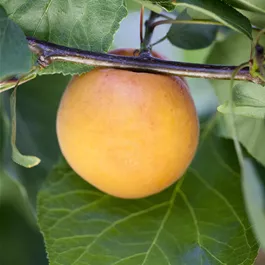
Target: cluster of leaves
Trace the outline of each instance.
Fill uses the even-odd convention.
[[[238,82],[234,90],[234,124],[229,104],[230,96],[229,81],[212,81],[221,106],[217,109],[227,115],[219,115],[201,124],[202,131],[200,145],[196,156],[190,168],[179,182],[160,194],[142,200],[121,200],[102,193],[80,179],[63,160],[57,164],[60,154],[55,135],[54,122],[59,99],[70,76],[89,70],[86,66],[68,63],[55,63],[38,74],[48,74],[21,86],[17,108],[18,134],[18,147],[25,152],[32,152],[43,160],[38,167],[27,170],[16,165],[10,160],[11,152],[9,144],[10,124],[8,107],[9,91],[1,93],[0,104],[0,179],[1,183],[11,175],[13,181],[9,186],[18,188],[19,202],[26,210],[28,199],[34,204],[37,192],[45,178],[45,183],[38,195],[37,209],[39,226],[44,236],[49,260],[51,265],[115,264],[119,265],[140,264],[146,265],[191,264],[241,264],[248,265],[253,264],[260,243],[265,250],[265,168],[265,121],[265,89],[257,85]],[[124,0],[86,1],[37,1],[0,0],[0,79],[7,79],[11,76],[21,77],[32,69],[35,58],[28,49],[26,35],[66,46],[101,52],[108,52],[120,23],[127,16],[127,8]],[[251,23],[260,27],[265,27],[265,2],[261,0],[177,0],[136,0],[155,12],[168,11],[168,15],[175,20],[165,37],[175,46],[186,49],[197,49],[210,46],[207,63],[238,65],[243,62],[248,61],[253,37]],[[232,141],[223,138],[233,138],[236,129],[238,139],[245,149],[243,161],[239,163]],[[202,20],[220,22],[213,25],[184,24],[176,21]],[[0,196],[4,198],[11,195],[2,191],[0,186]]]

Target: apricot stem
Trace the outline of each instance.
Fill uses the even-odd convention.
[[[145,33],[143,41],[141,47],[142,45],[141,49],[146,50],[148,50],[150,45],[151,39],[153,35],[154,28],[151,26],[160,15],[156,13],[151,11],[149,17],[145,22]]]
[[[29,46],[33,53],[39,55],[39,63],[42,67],[46,67],[55,61],[73,62],[93,66],[98,66],[112,68],[124,69],[138,71],[158,73],[162,73],[181,76],[199,78],[230,80],[234,71],[237,66],[222,65],[202,64],[191,63],[171,61],[163,60],[149,56],[146,57],[142,56],[122,56],[88,51],[62,46],[30,37],[27,37]],[[247,81],[264,85],[264,81],[258,77],[253,77],[249,72],[249,67],[245,67],[238,72],[234,79],[236,80]]]

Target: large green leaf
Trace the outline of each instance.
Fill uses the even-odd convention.
[[[199,265],[218,265],[222,264],[233,265],[237,264],[248,265],[252,264],[256,256],[258,247],[252,233],[244,210],[244,206],[240,183],[239,169],[232,142],[214,137],[209,130],[205,130],[197,155],[191,167],[182,179],[165,191],[157,195],[138,200],[125,200],[112,197],[97,190],[84,181],[73,172],[65,162],[60,163],[52,172],[39,195],[38,202],[38,217],[41,230],[44,234],[50,265],[85,265],[89,264],[106,265],[132,265],[136,264],[149,265],[182,265],[186,264]]]
[[[11,18],[18,23],[27,35],[35,37],[62,45],[93,51],[107,51],[112,43],[114,34],[118,28],[120,22],[126,15],[126,9],[124,4],[124,0],[106,0],[102,1],[86,0],[78,0],[66,1],[62,0],[46,1],[38,0],[32,1],[22,0],[16,0],[10,1],[0,0],[0,4],[2,4]],[[81,65],[68,63],[55,63],[41,73],[56,73],[71,74],[80,73],[88,70],[89,68]]]
[[[236,115],[235,123],[236,122],[238,136],[239,140],[252,156],[256,158],[261,163],[265,166],[265,123],[263,119],[258,119]],[[234,34],[221,43],[216,43],[211,52],[207,62],[209,63],[238,65],[249,60],[251,47],[251,43],[245,39],[242,35]],[[230,81],[215,81],[217,80],[211,82],[215,88],[220,104],[224,104],[228,100],[230,100]],[[221,129],[220,134],[225,137],[232,138],[233,132],[232,128],[230,126],[231,122],[228,120],[232,117],[229,115],[222,115]],[[245,83],[245,89],[255,89],[260,90],[259,85]]]
[[[251,39],[251,25],[248,19],[236,10],[231,6],[220,0],[181,0],[175,1],[169,0],[163,1],[165,0],[150,0],[150,2],[155,3],[159,5],[163,5],[171,3],[178,7],[178,6],[182,6],[195,9],[207,15],[229,27],[235,30],[244,34]]]
[[[31,67],[31,53],[28,47],[28,44],[25,36],[23,32],[18,25],[15,24],[12,20],[8,18],[6,12],[1,6],[1,0],[0,2],[0,62],[0,79],[3,79],[9,76],[22,74],[28,72]]]
[[[265,119],[265,91],[264,87],[260,86],[250,83],[243,83],[234,87],[233,95],[234,93],[233,102],[233,107],[231,108],[228,101],[218,107],[218,111],[219,111],[225,114],[231,114],[231,110],[237,115],[239,115],[248,117],[261,119]]]

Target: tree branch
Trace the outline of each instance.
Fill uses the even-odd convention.
[[[38,40],[34,38],[28,37],[28,41],[31,51],[39,56],[38,62],[44,67],[46,67],[55,61],[73,62],[87,65],[131,70],[158,73],[162,73],[187,77],[230,80],[233,72],[236,68],[236,66],[215,65],[205,64],[199,64],[180,62],[161,60],[144,54],[143,56],[121,56],[95,52],[80,50],[81,49],[70,48],[43,41]],[[239,73],[235,76],[235,80],[249,81],[259,84],[265,84],[260,78],[251,76],[247,67],[238,72]]]
[[[234,71],[238,66],[215,65],[207,64],[199,64],[180,62],[162,60],[151,56],[148,51],[141,54],[138,56],[121,56],[95,52],[81,50],[58,45],[48,42],[29,37],[28,36],[27,41],[32,52],[39,56],[38,59],[38,64],[44,68],[49,66],[52,62],[57,61],[70,62],[99,67],[123,69],[142,72],[159,73],[186,77],[225,80],[230,80]],[[39,68],[34,67],[31,72],[21,77],[14,76],[6,80],[0,81],[0,93],[13,87],[19,82],[21,84],[29,81],[35,77],[39,71]],[[265,80],[258,75],[252,76],[249,71],[249,67],[245,67],[238,72],[233,80],[248,81],[258,84],[265,85]]]

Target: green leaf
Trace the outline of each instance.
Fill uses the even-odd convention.
[[[264,87],[260,86],[250,83],[237,84],[234,88],[233,108],[232,109],[235,114],[253,118],[264,119],[265,117],[265,91]],[[228,102],[225,103],[218,107],[218,111],[225,114],[231,114],[231,110]]]
[[[231,4],[239,8],[241,8],[249,11],[256,12],[264,13],[265,15],[265,1],[263,0],[227,0],[225,1],[229,3],[227,4]]]
[[[0,79],[3,79],[13,75],[22,74],[28,72],[32,66],[31,61],[31,55],[26,38],[23,32],[18,25],[15,24],[12,20],[8,18],[6,12],[1,6],[1,0],[0,3],[0,41],[1,39],[0,46]]]
[[[191,50],[196,49],[200,49],[205,48],[211,45],[214,40],[215,40],[218,27],[214,25],[209,25],[187,24],[172,24],[167,34],[167,39],[174,45],[181,48]],[[193,20],[188,14],[186,10],[185,10],[177,16],[176,22],[179,20]]]
[[[263,119],[259,119],[241,116],[242,115],[236,115],[236,123],[238,138],[240,142],[254,158],[258,160],[261,164],[265,165],[265,124]],[[225,41],[215,44],[208,58],[207,63],[230,65],[238,65],[249,60],[251,44],[248,40],[241,35],[237,34],[229,36]],[[218,81],[216,80],[211,82],[215,90],[220,104],[223,104],[230,99],[230,91],[229,89],[230,81]],[[232,131],[230,119],[231,119],[230,115],[222,115],[220,122],[220,135],[227,138],[232,138]],[[262,89],[259,85],[254,84],[250,85],[251,89],[255,89],[259,90]],[[261,39],[261,44],[264,43],[264,39]],[[249,87],[249,84],[245,85]]]
[[[192,8],[205,14],[209,16],[227,26],[233,29],[246,35],[250,39],[252,39],[251,29],[251,25],[248,19],[243,15],[231,6],[227,4],[221,0],[181,0],[173,1],[169,0],[165,1],[161,0],[149,0],[153,3],[156,3],[161,5],[167,3],[165,4],[171,3],[175,5],[176,7],[183,6],[187,8]]]
[[[262,182],[258,173],[250,159],[245,159],[244,163],[243,178],[243,188],[246,204],[247,209],[250,220],[252,222],[253,226],[256,236],[259,240],[262,248],[265,250],[265,186],[265,182]],[[263,168],[263,175],[261,175],[265,181],[264,175],[265,172]]]
[[[64,1],[58,0],[48,1],[36,0],[31,2],[18,0],[8,1],[0,0],[0,4],[4,6],[11,19],[18,23],[27,35],[62,45],[87,50],[103,52],[108,51],[113,40],[113,36],[119,27],[120,21],[126,16],[127,12],[125,7],[124,0],[106,0],[102,1],[86,0],[81,0]],[[40,74],[45,73],[53,73],[74,74],[88,71],[91,67],[70,63],[62,63],[58,62],[53,64],[45,70],[41,71]]]
[[[132,265],[136,264],[149,265],[183,265],[187,264],[198,265],[242,264],[247,265],[253,264],[258,248],[250,228],[244,209],[243,196],[241,192],[239,170],[236,155],[233,148],[232,142],[220,139],[211,134],[210,129],[206,129],[202,138],[198,153],[191,167],[182,179],[160,194],[139,200],[125,200],[112,197],[97,190],[84,181],[72,171],[65,162],[61,163],[52,171],[38,197],[38,220],[45,239],[50,265],[83,265],[87,264],[114,265]]]

